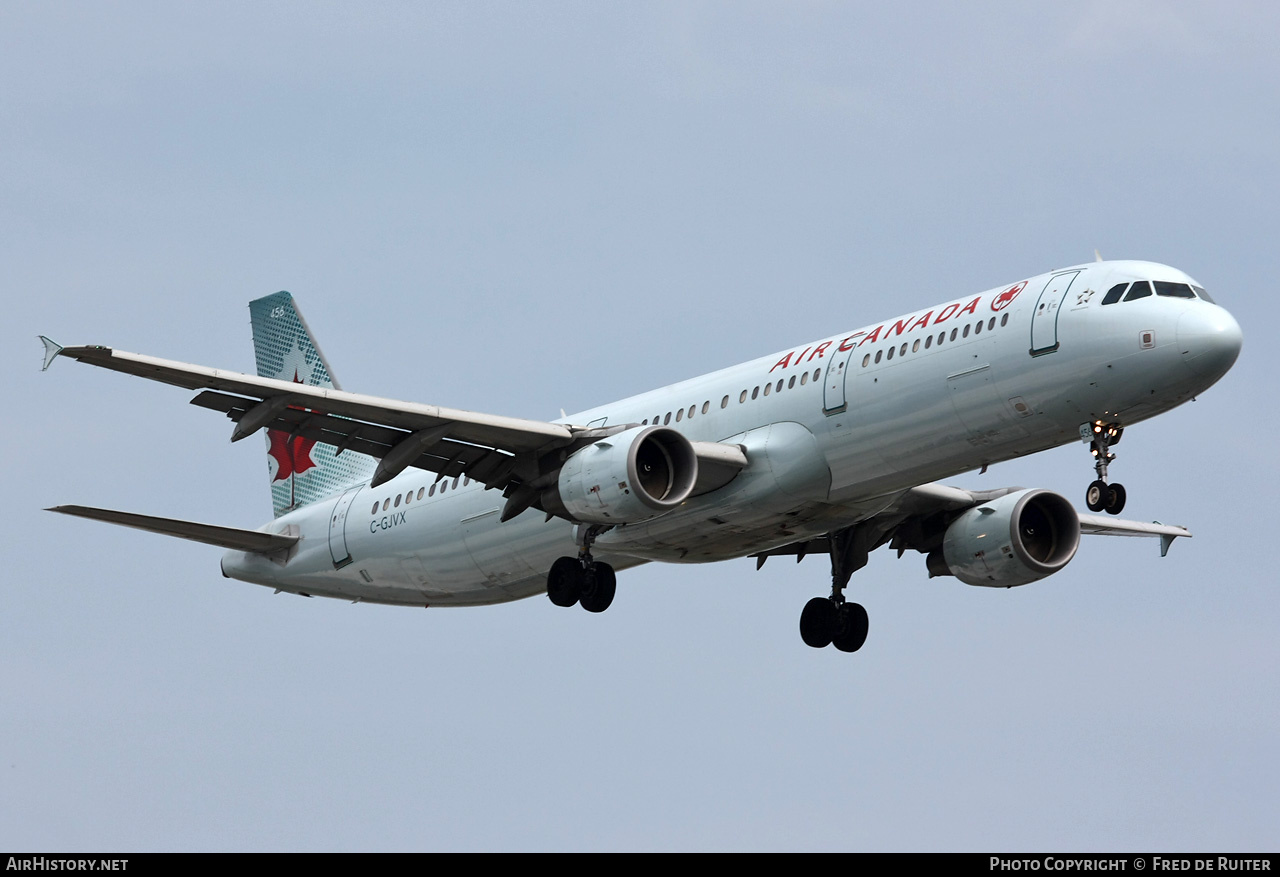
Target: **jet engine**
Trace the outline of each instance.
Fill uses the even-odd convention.
[[[544,492],[541,498],[544,509],[581,522],[617,524],[645,521],[677,507],[693,490],[698,473],[697,459],[690,441],[675,430],[655,425],[636,427],[600,440],[572,454],[560,469],[556,486]]]
[[[954,575],[966,584],[991,587],[1012,587],[1037,581],[1060,570],[1073,558],[1079,544],[1080,524],[1078,514],[1066,498],[1047,490],[1029,489],[1013,492],[965,511],[950,524],[945,533],[942,548],[929,553],[927,560],[930,575]]]

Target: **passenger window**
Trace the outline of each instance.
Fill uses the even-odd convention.
[[[915,353],[919,351],[921,342],[920,343],[920,339],[916,339],[912,345],[912,353]]]
[[[933,337],[932,335],[926,337],[925,342],[925,350],[929,349],[932,345]]]
[[[469,477],[464,477],[463,481],[463,485],[464,487],[469,485],[470,481]]]
[[[1133,284],[1128,293],[1124,298],[1126,302],[1153,295],[1148,281],[1138,281]]]
[[[383,500],[382,509],[385,513],[390,507],[390,497]]]
[[[803,385],[807,383],[808,377],[808,373],[806,372],[800,376],[800,384]]]
[[[821,369],[816,369],[813,373],[812,378],[816,383],[819,379],[821,374]]]
[[[684,408],[677,410],[675,418],[676,422],[680,422],[683,418],[684,412]]]
[[[671,412],[667,412],[664,417],[663,424],[665,425],[669,425],[671,421],[672,414]]]
[[[864,356],[862,363],[862,367],[866,368],[869,364],[871,356],[871,354],[869,353]]]
[[[424,498],[426,487],[420,487],[417,493],[417,500],[420,501]]]
[[[878,364],[881,362],[883,352],[882,350],[878,350],[875,355],[874,363]]]
[[[727,407],[729,400],[729,396],[725,395],[722,400],[720,407],[723,409]]]
[[[976,324],[974,328],[975,335],[981,333],[983,329],[983,323],[980,319]]]
[[[894,347],[890,347],[887,352],[886,360],[891,360],[895,357],[896,348]]]
[[[796,376],[792,375],[788,383],[788,389],[793,389],[796,384]]]
[[[968,338],[970,332],[970,326],[966,324],[964,327],[962,337]]]
[[[771,394],[772,388],[772,383],[764,385],[764,395],[767,396]]]
[[[380,504],[376,501],[373,505],[371,512],[372,515],[376,515]]]
[[[646,417],[643,421],[642,419],[642,425],[647,425],[649,422],[647,418]]]
[[[453,480],[451,487],[454,489],[457,489],[459,482],[459,478],[455,477]]]
[[[741,393],[739,398],[740,404],[746,402],[747,396],[748,391],[744,389]]]
[[[1185,298],[1193,298],[1196,296],[1188,284],[1178,283],[1163,281],[1154,281],[1155,292],[1159,296]]]
[[[703,402],[701,413],[704,415],[708,413],[710,404],[709,400]]]
[[[950,335],[950,340],[952,341],[956,340],[958,333],[958,329],[952,328]]]
[[[437,488],[437,484],[433,483],[430,487],[428,492],[428,496],[434,496]]]
[[[394,499],[394,503],[393,508],[397,508],[400,506],[402,498],[399,494]]]
[[[1121,298],[1124,292],[1128,287],[1128,283],[1121,283],[1112,287],[1105,295],[1101,303],[1103,305],[1110,305],[1118,302]]]
[[[1000,324],[1002,327],[1006,326],[1010,315],[1006,313],[1002,315]]]
[[[753,388],[751,395],[752,400],[758,399],[760,389],[759,386]]]
[[[995,327],[996,321],[996,317],[992,316],[990,319],[987,326],[988,331],[993,330]]]
[[[775,387],[775,392],[781,392],[783,388],[784,383],[784,379],[779,379]]]

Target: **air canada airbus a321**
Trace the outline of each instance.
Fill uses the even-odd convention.
[[[46,368],[58,356],[198,391],[191,403],[227,415],[235,442],[265,429],[274,520],[256,531],[79,506],[57,506],[56,511],[222,546],[224,576],[303,595],[412,606],[480,605],[546,593],[555,605],[603,612],[615,598],[615,572],[650,561],[699,563],[747,557],[827,555],[831,564],[831,595],[812,598],[800,614],[800,634],[807,645],[857,651],[868,634],[867,612],[843,596],[852,575],[878,546],[922,552],[929,576],[950,575],[969,585],[1012,588],[1060,571],[1075,556],[1081,533],[1157,537],[1163,555],[1184,527],[1122,520],[1126,489],[1108,478],[1111,450],[1128,427],[1180,405],[1214,384],[1233,366],[1243,342],[1239,325],[1196,281],[1174,267],[1138,261],[1097,262],[1051,272],[821,339],[550,423],[391,400],[341,390],[290,295],[282,291],[250,303],[257,377],[93,346],[61,347],[44,337]],[[1073,442],[1089,449],[1094,476],[1084,494],[1089,515],[1049,490],[1013,488],[974,491],[937,483],[960,473]]]

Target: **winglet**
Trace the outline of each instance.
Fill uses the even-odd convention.
[[[1160,542],[1161,558],[1166,557],[1169,549],[1175,539],[1178,538],[1178,534],[1160,534]],[[1161,522],[1156,521],[1152,523],[1158,524]]]
[[[42,371],[46,371],[54,359],[64,348],[45,336],[41,335],[37,337],[43,343],[45,350]]]

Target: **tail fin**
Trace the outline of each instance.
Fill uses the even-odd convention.
[[[267,430],[268,462],[274,515],[278,517],[291,510],[336,494],[348,487],[370,477],[377,462],[368,456],[348,451],[339,456],[335,447],[277,430]],[[258,375],[320,387],[340,389],[329,366],[289,293],[283,291],[250,302],[251,322]]]

